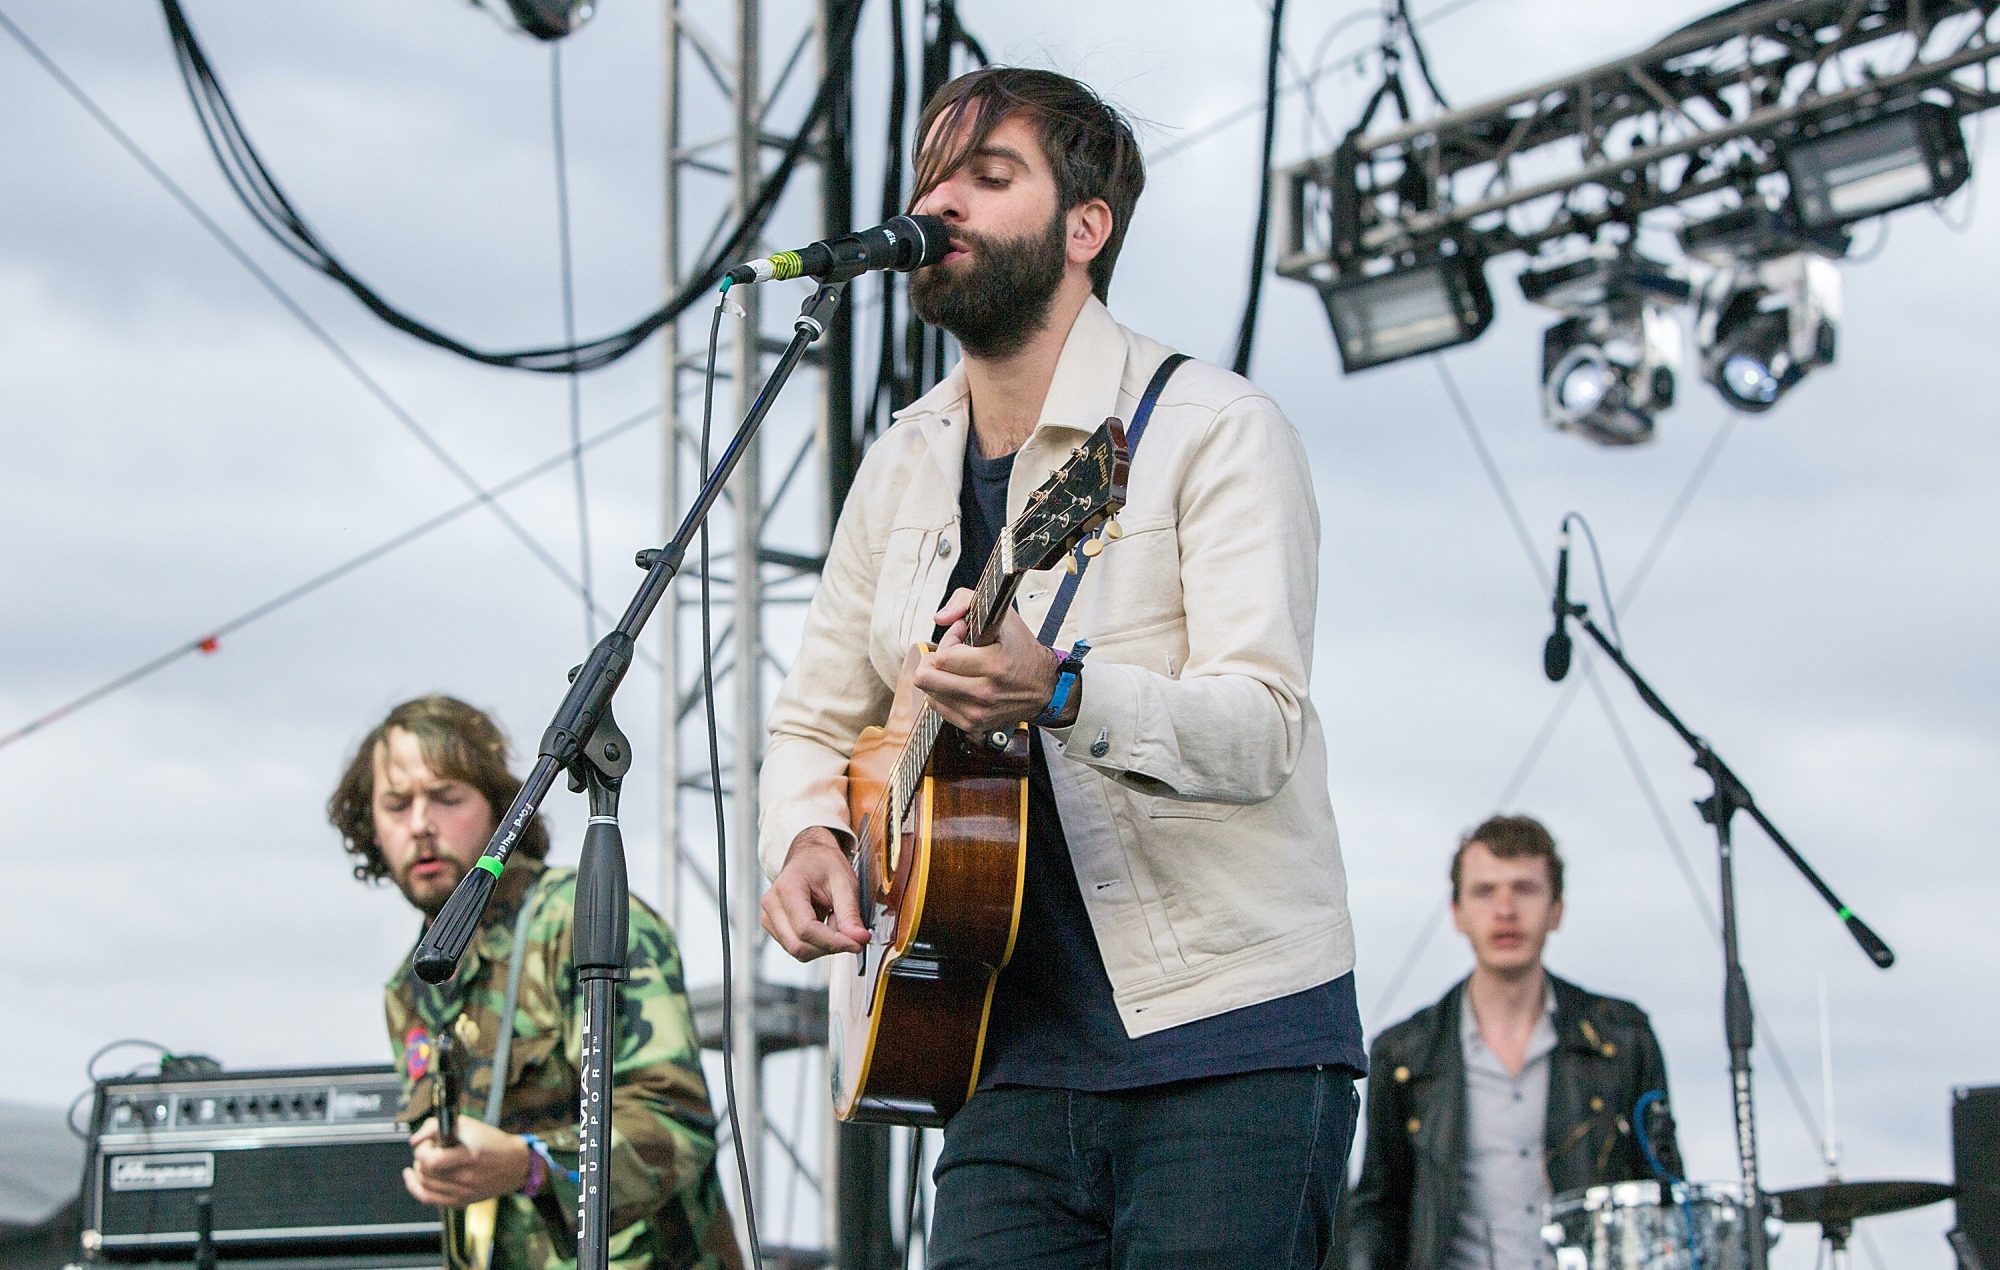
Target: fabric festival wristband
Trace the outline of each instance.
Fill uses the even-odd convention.
[[[544,1156],[534,1149],[534,1143],[530,1140],[530,1163],[528,1177],[518,1192],[525,1198],[533,1199],[539,1194],[546,1180],[548,1167]]]
[[[546,1180],[548,1173],[552,1171],[560,1174],[574,1185],[579,1181],[580,1173],[564,1168],[553,1159],[550,1149],[542,1139],[532,1134],[521,1135],[531,1150],[530,1176],[520,1193],[527,1198],[534,1198]]]
[[[1088,640],[1079,639],[1061,662],[1055,687],[1048,702],[1032,721],[1036,727],[1061,727],[1063,715],[1078,682],[1084,659],[1090,648]]]

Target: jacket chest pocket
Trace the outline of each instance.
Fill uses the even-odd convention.
[[[897,664],[911,642],[929,639],[934,623],[930,619],[944,598],[944,589],[958,558],[959,547],[956,521],[934,526],[902,526],[891,529],[881,558],[870,632],[877,651]]]

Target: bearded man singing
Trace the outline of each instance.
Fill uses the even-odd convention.
[[[799,654],[774,708],[762,783],[763,925],[797,959],[863,949],[844,771],[860,731],[884,719],[907,648],[939,631],[914,680],[946,722],[974,736],[1032,721],[1026,877],[1018,936],[994,994],[976,1092],[945,1126],[930,1259],[934,1267],[1318,1267],[1326,1250],[1356,1116],[1353,1081],[1366,1067],[1352,977],[1353,945],[1320,722],[1308,696],[1318,576],[1318,518],[1302,443],[1275,403],[1243,378],[1195,361],[1173,367],[1133,460],[1122,530],[1084,575],[1052,643],[1091,646],[1082,668],[1037,638],[1063,573],[1030,574],[993,644],[971,646],[964,623],[975,579],[999,533],[1054,468],[1109,415],[1128,421],[1171,350],[1116,323],[1103,303],[1145,176],[1129,124],[1082,83],[1049,72],[991,67],[946,84],[923,112],[913,210],[948,222],[953,251],[911,279],[915,312],[958,338],[963,361],[870,449],[839,521]]]

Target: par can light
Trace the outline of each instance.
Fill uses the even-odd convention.
[[[1330,280],[1315,280],[1331,321],[1344,372],[1349,374],[1378,365],[1470,342],[1484,332],[1494,316],[1493,301],[1480,264],[1463,254],[1436,256],[1420,263],[1372,275],[1356,275]]]
[[[1935,103],[1921,102],[1861,123],[1788,144],[1783,158],[1799,220],[1808,229],[1851,223],[1919,202],[1945,197],[1964,184],[1971,167],[1961,131],[1953,111]]]

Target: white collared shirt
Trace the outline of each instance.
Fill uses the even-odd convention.
[[[1460,1165],[1458,1218],[1444,1270],[1550,1270],[1550,1255],[1539,1234],[1551,1188],[1546,1174],[1545,1135],[1552,1052],[1557,1044],[1554,989],[1550,984],[1518,1075],[1511,1073],[1483,1040],[1468,989],[1461,1003],[1461,1038],[1465,1069],[1467,1118],[1464,1155]]]

